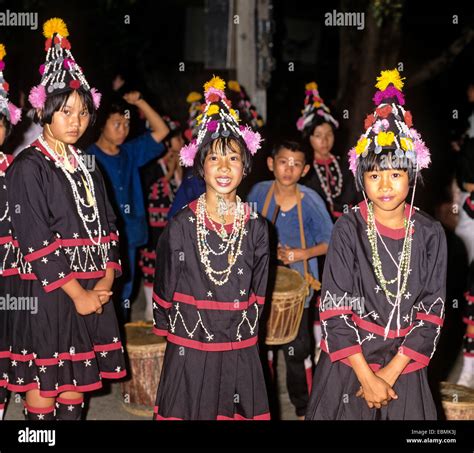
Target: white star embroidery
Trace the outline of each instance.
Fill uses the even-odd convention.
[[[44,242],[43,240],[43,245],[46,246],[50,245],[49,244],[49,243],[46,239]]]
[[[238,275],[243,275],[243,270],[244,269],[240,268],[238,270]]]
[[[240,295],[242,296],[246,294],[246,290],[244,289],[242,290],[240,290]]]
[[[20,352],[24,355],[28,354],[27,353],[27,350],[25,349],[24,349]]]
[[[79,236],[79,234],[78,233],[74,233],[73,236],[73,238],[78,238]]]
[[[31,247],[28,248],[29,253],[35,252],[33,251],[35,250]]]
[[[42,366],[38,369],[40,369],[40,372],[45,373],[46,371],[46,367],[44,366]]]
[[[212,292],[210,291],[208,291],[207,294],[208,297],[212,297]]]
[[[73,405],[69,405],[68,407],[68,411],[73,411],[74,410],[74,406]]]
[[[44,418],[44,414],[37,414],[39,420],[43,420]]]
[[[411,293],[410,292],[406,293],[405,298],[405,299],[409,299],[411,297]]]
[[[112,245],[115,246],[116,245],[116,241],[112,241]]]
[[[248,233],[248,230],[246,229],[243,230],[243,234],[245,237]]]
[[[194,223],[194,219],[195,221],[194,217],[190,216],[189,219],[190,222],[193,223]]]
[[[376,313],[374,313],[371,315],[374,320],[377,320],[379,317],[380,316]]]
[[[225,244],[219,244],[219,249],[222,250],[223,250],[225,246],[223,245]]]
[[[120,372],[121,368],[119,365],[115,370],[116,372]]]
[[[65,276],[64,272],[62,272],[58,274],[58,278],[64,278]]]
[[[407,313],[407,315],[403,317],[403,319],[405,322],[409,322],[409,316]]]
[[[114,343],[117,343],[119,341],[118,337],[114,337],[113,340]]]
[[[45,257],[44,256],[41,260],[44,264],[48,263],[48,259]]]
[[[24,379],[19,377],[17,379],[17,384],[22,385],[24,381]]]
[[[78,271],[79,267],[77,265],[73,265],[73,267],[74,271]]]
[[[47,280],[43,280],[42,283],[43,287],[44,286],[48,285],[48,281]]]
[[[54,358],[58,358],[59,355],[58,352],[55,352],[53,355]]]
[[[3,379],[6,380],[8,379],[8,374],[7,373],[3,373]]]
[[[101,354],[101,357],[106,357],[108,353],[107,351],[103,351],[99,354]]]
[[[53,253],[57,256],[61,255],[60,254],[60,251],[58,250],[57,250]]]
[[[62,367],[64,365],[64,361],[63,360],[59,360],[58,365],[60,367]]]
[[[91,362],[88,358],[84,363],[86,367],[89,366],[91,366]]]
[[[378,285],[374,288],[376,292],[378,294],[381,289],[379,285]]]
[[[67,254],[70,254],[71,252],[71,250],[68,246],[65,250],[66,255]]]
[[[15,366],[16,367],[17,366],[17,362],[14,360],[11,361],[11,366]]]
[[[357,205],[353,207],[352,206],[352,210],[356,211],[360,209],[361,208]]]

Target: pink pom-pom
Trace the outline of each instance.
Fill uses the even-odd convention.
[[[3,60],[0,60],[0,71],[3,71],[5,67],[5,64]]]
[[[384,119],[380,120],[377,120],[373,126],[373,131],[377,134],[381,131],[385,131],[389,128],[389,124],[388,120]]]
[[[93,99],[93,103],[96,110],[99,108],[101,100],[102,94],[95,88],[91,88],[91,94]]]
[[[40,75],[43,75],[45,70],[45,65],[43,64],[41,64],[39,68],[39,71]]]
[[[431,162],[430,153],[429,149],[428,149],[423,141],[419,139],[414,142],[414,148],[416,155],[416,159],[419,170],[423,169],[428,168]]]
[[[10,102],[8,103],[8,107],[10,118],[10,122],[12,125],[16,125],[21,119],[21,113],[22,115],[21,109],[17,107],[13,104]]]
[[[349,152],[348,154],[349,158],[349,167],[351,171],[354,175],[355,176],[357,168],[357,156],[356,149],[353,147]]]
[[[210,87],[205,93],[205,98],[207,102],[208,100],[208,99],[212,94],[219,96],[220,99],[225,99],[225,95],[224,91],[217,89],[213,87]],[[217,101],[212,101],[215,102]]]
[[[391,85],[386,89],[382,91],[377,91],[374,96],[373,99],[375,105],[379,105],[384,99],[388,98],[397,97],[399,105],[404,105],[405,101],[403,93],[399,90],[393,86]]]
[[[248,125],[246,128],[241,131],[242,136],[248,148],[251,155],[253,155],[260,149],[261,145],[261,136],[258,132],[254,132]]]
[[[297,121],[296,125],[297,129],[297,130],[302,131],[304,128],[304,117],[300,117]]]
[[[28,98],[30,103],[34,108],[41,109],[44,107],[46,99],[46,91],[44,86],[43,85],[34,86],[31,90]]]
[[[196,156],[198,149],[195,141],[192,141],[192,142],[182,148],[180,152],[180,162],[182,166],[189,167],[193,166],[195,156]]]

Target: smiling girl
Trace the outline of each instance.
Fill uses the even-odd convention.
[[[365,200],[337,221],[330,244],[323,276],[320,311],[323,332],[322,353],[314,375],[313,388],[306,419],[361,419],[365,420],[388,419],[436,419],[436,410],[427,380],[427,367],[435,351],[444,317],[444,305],[447,262],[445,234],[440,224],[412,205],[419,171],[430,164],[429,152],[412,124],[411,113],[404,109],[403,82],[397,70],[382,72],[376,85],[379,90],[374,97],[377,108],[366,120],[366,131],[350,154],[351,169],[355,176],[357,188],[363,191]],[[411,189],[410,202],[405,202]]]
[[[198,118],[199,130],[196,139],[180,151],[182,164],[194,167],[194,171],[205,180],[206,192],[171,219],[159,239],[157,250],[157,271],[154,284],[154,333],[167,337],[168,342],[155,407],[156,419],[220,420],[269,419],[269,412],[263,373],[257,347],[259,318],[262,312],[267,281],[269,251],[266,222],[255,213],[235,194],[242,180],[250,171],[252,156],[260,146],[260,136],[247,128],[239,128],[235,112],[230,108],[224,93],[225,83],[217,76],[204,85],[206,102],[203,114]]]
[[[24,298],[32,305],[26,310],[9,311],[8,316],[8,338],[10,346],[9,390],[26,393],[25,413],[28,420],[77,420],[81,418],[84,392],[102,388],[102,378],[122,378],[125,374],[123,351],[113,305],[109,303],[115,274],[120,272],[115,218],[106,195],[102,176],[81,151],[73,146],[93,120],[100,96],[88,83],[71,54],[67,28],[62,20],[55,18],[44,23],[47,53],[46,62],[39,70],[43,75],[40,85],[32,89],[29,99],[43,128],[43,134],[18,156],[7,171],[7,185],[13,237],[11,247],[15,249],[10,258],[20,277],[7,291],[10,295]]]

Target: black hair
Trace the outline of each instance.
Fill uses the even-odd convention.
[[[182,134],[182,130],[181,127],[177,127],[169,132],[165,138],[164,137],[163,142],[168,149],[171,145],[171,140],[175,137],[179,136]]]
[[[277,143],[273,148],[271,152],[271,156],[274,160],[277,155],[282,149],[287,149],[293,152],[301,152],[304,156],[304,160],[305,164],[310,164],[313,159],[313,153],[308,144],[304,143],[300,143],[299,141],[293,140],[289,140],[285,139]]]
[[[242,160],[244,173],[244,177],[250,173],[252,165],[251,156],[243,139],[239,137],[231,136],[227,137],[220,137],[209,142],[200,148],[195,156],[193,169],[195,174],[204,179],[204,162],[207,156],[210,151],[216,151],[221,152],[225,155],[228,149],[234,152],[240,152]]]
[[[325,124],[329,124],[332,130],[333,134],[335,134],[336,130],[336,129],[335,125],[331,122],[327,120],[322,116],[318,114],[315,113],[314,117],[310,124],[302,131],[303,139],[309,143],[309,139],[311,135],[313,135],[315,129],[319,126]]]
[[[101,132],[110,116],[114,114],[119,114],[126,117],[129,116],[130,108],[123,100],[119,98],[115,98],[110,102],[103,102],[97,119],[97,127]]]
[[[89,127],[94,124],[96,117],[96,112],[93,101],[92,95],[89,90],[86,90],[81,87],[76,90],[70,89],[66,91],[50,95],[46,97],[45,104],[41,112],[41,117],[36,111],[34,121],[41,124],[42,127],[46,124],[51,124],[54,113],[60,111],[64,107],[73,91],[77,92],[83,104],[88,110],[90,117]]]
[[[394,170],[400,170],[408,173],[409,185],[413,186],[416,178],[422,182],[421,173],[416,171],[416,165],[412,160],[405,157],[398,157],[392,151],[377,153],[373,152],[369,152],[366,157],[359,156],[357,164],[357,168],[355,176],[355,181],[358,192],[364,190],[364,173],[373,171]]]
[[[12,126],[11,122],[7,119],[6,115],[2,113],[0,113],[0,122],[2,122],[5,128],[5,141],[6,141],[10,134],[12,130]]]

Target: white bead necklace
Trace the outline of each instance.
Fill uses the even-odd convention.
[[[341,195],[342,191],[343,179],[341,170],[336,158],[332,157],[332,162],[336,170],[337,176],[337,185],[334,194],[331,191],[331,185],[328,179],[325,183],[325,178],[322,173],[317,162],[315,162],[314,167],[322,188],[325,194],[327,201],[332,207],[334,203],[334,199]]]
[[[92,205],[86,203],[84,198],[80,196],[77,183],[71,175],[70,171],[66,169],[65,165],[59,158],[59,157],[55,151],[54,152],[41,134],[38,139],[54,160],[57,167],[61,169],[63,173],[66,177],[71,187],[77,211],[80,217],[84,227],[92,243],[96,245],[101,245],[102,235],[102,227],[100,217],[96,200],[94,183],[91,175],[87,168],[78,155],[72,146],[68,145],[69,150],[77,163],[79,165],[74,172],[78,169],[82,172],[81,179],[86,183],[89,188],[93,202]],[[84,214],[82,207],[83,206],[87,208],[93,207],[93,214],[90,215]],[[88,223],[97,222],[97,228],[89,228]],[[98,237],[94,238],[93,231],[98,230]],[[87,193],[87,187],[84,188]]]
[[[237,260],[237,257],[242,254],[241,248],[245,227],[245,212],[244,205],[239,197],[237,197],[237,206],[235,212],[234,221],[232,227],[232,231],[229,236],[225,231],[225,238],[222,232],[223,225],[219,229],[207,214],[205,193],[198,198],[196,213],[196,227],[197,231],[198,247],[201,263],[204,265],[206,274],[213,283],[219,286],[224,285],[229,279],[233,267]],[[207,217],[210,221],[213,229],[225,244],[224,251],[217,252],[211,248],[207,241],[207,236],[208,232],[205,223]],[[228,259],[229,265],[225,269],[218,271],[213,269],[209,258],[209,254],[217,255],[222,255],[229,250]],[[215,274],[219,278],[214,278]]]

